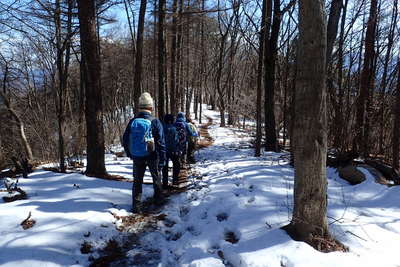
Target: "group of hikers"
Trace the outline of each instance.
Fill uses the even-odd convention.
[[[187,163],[194,163],[194,153],[196,146],[197,139],[199,135],[195,125],[190,118],[186,118],[184,112],[179,112],[176,117],[172,114],[165,115],[162,121],[152,116],[154,108],[154,101],[149,93],[143,93],[139,98],[139,109],[137,113],[129,122],[123,136],[123,146],[126,153],[133,161],[133,171],[134,181],[132,189],[132,212],[137,213],[142,213],[142,186],[144,176],[147,166],[152,176],[154,192],[154,201],[159,204],[163,203],[165,196],[165,192],[179,184],[179,175],[182,167]],[[168,164],[171,160],[173,165],[172,185],[169,184],[168,173]],[[163,175],[161,180],[160,171]]]

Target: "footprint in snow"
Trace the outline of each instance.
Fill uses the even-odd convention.
[[[216,217],[219,222],[221,222],[227,220],[229,218],[229,214],[226,213],[226,212],[222,212],[218,214],[217,213]]]
[[[163,223],[166,227],[170,227],[169,228],[174,226],[176,223],[175,221],[168,218],[165,218],[163,222]]]
[[[255,201],[255,196],[251,196],[247,201],[249,203],[251,203]]]
[[[166,236],[166,240],[169,241],[175,241],[179,240],[182,236],[182,233],[178,231],[179,232],[171,232],[167,230],[168,231],[165,231]]]
[[[179,209],[179,216],[182,218],[187,217],[185,216],[189,213],[190,209],[188,206],[181,206]]]
[[[197,230],[195,226],[191,225],[187,227],[186,230],[194,236],[198,236],[201,235],[201,231],[198,230],[198,228]]]
[[[255,186],[254,185],[250,185],[248,188],[249,193],[250,192],[253,192],[255,190]]]
[[[283,256],[282,255],[280,262],[280,266],[283,267],[292,267],[294,266],[293,262],[290,261],[287,257]]]
[[[207,211],[205,211],[200,214],[200,219],[204,220],[207,219],[208,215]]]

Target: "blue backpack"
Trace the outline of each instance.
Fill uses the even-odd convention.
[[[132,121],[130,129],[129,142],[130,153],[136,157],[144,157],[150,155],[150,153],[154,151],[154,140],[152,134],[151,121],[143,118],[137,118]]]
[[[173,153],[178,151],[179,139],[179,135],[177,130],[175,126],[173,125],[166,125],[164,130],[165,140],[167,152],[169,152]]]

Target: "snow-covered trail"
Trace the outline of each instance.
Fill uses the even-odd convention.
[[[159,213],[164,214],[152,229],[138,236],[138,240],[128,248],[124,263],[118,262],[116,266],[313,266],[391,266],[400,266],[397,254],[400,243],[400,208],[399,204],[400,187],[386,187],[375,183],[372,176],[364,169],[360,169],[367,174],[367,181],[357,186],[351,186],[339,178],[334,169],[328,169],[328,216],[331,232],[351,250],[347,253],[320,253],[304,243],[294,241],[280,228],[290,222],[293,205],[293,169],[288,165],[283,153],[264,153],[260,159],[253,156],[254,151],[248,147],[251,139],[245,131],[233,128],[221,128],[217,126],[219,117],[216,112],[206,111],[204,115],[212,117],[215,124],[208,130],[215,141],[213,145],[196,152],[197,163],[193,166],[197,175],[189,179],[192,183],[186,192],[169,196],[170,200]],[[0,266],[86,266],[90,265],[89,256],[96,258],[100,256],[97,249],[104,247],[109,239],[120,241],[131,236],[128,232],[119,232],[115,229],[121,222],[115,216],[128,216],[131,203],[131,183],[105,180],[87,177],[80,174],[59,174],[38,170],[27,179],[20,180],[20,185],[29,195],[30,199],[7,203],[0,203]],[[106,158],[108,172],[132,179],[132,161],[125,159],[115,159],[110,154]],[[20,224],[27,216],[30,211],[36,223],[31,229],[23,230]],[[84,241],[89,242],[95,250],[90,254],[81,254],[80,247]],[[152,185],[144,185],[144,197],[151,197],[153,193]]]
[[[194,189],[173,198],[164,211],[167,216],[168,226],[161,224],[159,232],[150,234],[148,238],[144,238],[145,244],[150,247],[157,245],[162,247],[162,266],[353,266],[400,266],[400,262],[395,255],[400,242],[400,208],[397,202],[400,191],[398,187],[389,188],[375,183],[373,177],[364,169],[360,169],[367,174],[367,181],[357,186],[351,186],[339,178],[334,169],[328,169],[329,197],[328,217],[332,234],[351,249],[348,253],[335,252],[327,254],[318,252],[305,243],[294,241],[280,228],[290,222],[293,205],[293,170],[285,159],[285,154],[273,153],[264,153],[261,158],[253,158],[254,149],[248,149],[250,139],[242,130],[231,128],[219,128],[216,124],[210,128],[210,134],[215,140],[213,145],[199,152],[195,169],[203,179],[194,181]],[[207,115],[212,117],[217,124],[219,119],[217,114],[210,112]]]

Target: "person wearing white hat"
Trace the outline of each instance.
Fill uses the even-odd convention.
[[[150,94],[146,92],[139,97],[139,111],[135,116],[128,124],[123,136],[123,145],[127,156],[133,159],[133,171],[134,181],[132,189],[132,211],[135,213],[142,213],[142,204],[141,200],[142,196],[142,188],[144,173],[148,166],[153,180],[154,195],[154,199],[157,204],[161,204],[164,199],[161,182],[160,170],[165,164],[166,151],[164,137],[163,127],[160,121],[152,116],[152,114],[154,107],[154,102]]]

